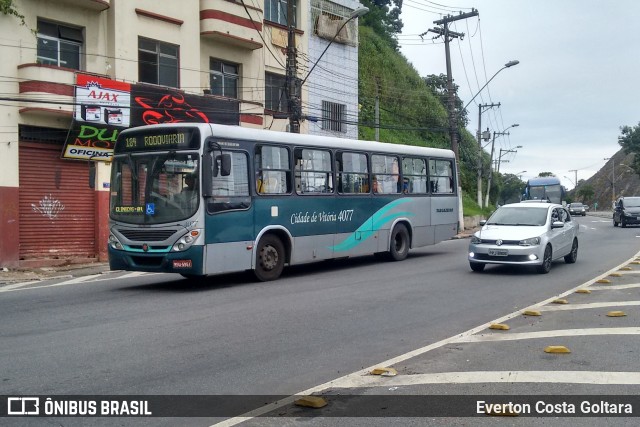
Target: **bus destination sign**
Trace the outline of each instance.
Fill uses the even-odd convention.
[[[124,132],[120,135],[116,144],[115,153],[147,151],[152,151],[156,150],[161,151],[166,150],[189,149],[198,149],[200,145],[200,139],[198,129],[171,129],[173,130],[161,132],[157,131],[149,132]]]

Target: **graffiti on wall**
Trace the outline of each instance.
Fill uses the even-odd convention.
[[[50,219],[55,219],[59,213],[65,209],[64,204],[60,201],[56,199],[50,194],[44,196],[39,202],[37,206],[35,204],[31,204],[33,211],[37,212],[46,217]]]

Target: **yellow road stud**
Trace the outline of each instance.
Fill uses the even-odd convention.
[[[612,282],[608,279],[600,279],[595,282],[597,283],[601,283],[608,284]]]
[[[640,261],[637,260],[635,261],[630,262],[630,264],[639,265],[640,263]]]
[[[524,316],[525,315],[532,316],[541,316],[541,312],[536,310],[527,310],[523,311]]]
[[[589,294],[592,292],[590,290],[586,289],[579,289],[574,293]]]
[[[611,311],[607,313],[607,317],[622,317],[626,316],[626,313],[622,311]]]
[[[328,403],[324,398],[317,396],[304,396],[293,403],[298,406],[317,408],[321,408],[327,405]]]
[[[553,301],[551,301],[555,304],[568,304],[568,301],[565,299],[557,299]]]
[[[505,324],[495,323],[496,324],[491,324],[489,327],[489,329],[502,330],[509,330],[510,328],[509,326]]]
[[[630,271],[633,269],[630,267],[623,267],[618,270],[622,271]]]
[[[375,368],[369,373],[372,375],[391,376],[395,376],[397,375],[397,371],[393,368],[382,367],[380,368]]]
[[[569,353],[571,352],[567,347],[563,346],[548,346],[543,350],[547,353]]]
[[[622,277],[622,274],[620,273],[612,273],[608,276],[613,277]]]

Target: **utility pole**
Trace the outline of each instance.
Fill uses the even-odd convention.
[[[494,152],[494,148],[496,136],[501,135],[508,135],[508,132],[495,132],[494,130],[491,148],[490,161],[490,169],[488,179],[487,191],[485,197],[484,207],[487,207],[489,202],[490,191],[492,180],[493,171],[492,168]]]
[[[445,45],[445,49],[447,76],[448,107],[449,117],[449,127],[451,146],[452,151],[454,151],[456,159],[459,163],[459,156],[457,130],[458,115],[455,110],[455,94],[453,88],[449,42],[454,38],[464,38],[464,33],[453,32],[449,30],[448,24],[455,21],[465,19],[476,16],[480,13],[475,9],[470,12],[464,13],[460,13],[456,16],[448,15],[440,20],[432,21],[437,25],[442,25],[442,27],[436,27],[428,30],[427,32],[433,32],[443,37]],[[421,36],[425,34],[424,32]]]
[[[376,87],[375,108],[374,112],[375,116],[375,141],[379,141],[380,122],[379,109],[379,93],[380,85],[376,78]]]
[[[480,207],[482,207],[482,156],[483,151],[482,142],[484,138],[486,142],[490,137],[490,133],[487,129],[487,135],[483,135],[481,131],[482,127],[481,122],[482,113],[487,109],[495,107],[500,107],[500,103],[494,103],[490,104],[479,104],[478,125],[478,129],[477,138],[478,142],[479,152],[477,163],[477,202]]]
[[[577,182],[578,184],[577,177],[577,171],[579,170],[569,170],[569,172],[574,172],[575,176],[574,183],[574,188],[577,187]]]
[[[300,133],[301,105],[297,85],[297,54],[295,42],[295,13],[293,1],[287,1],[287,8],[288,43],[287,48],[286,73],[286,88],[288,104],[289,130],[290,133]]]

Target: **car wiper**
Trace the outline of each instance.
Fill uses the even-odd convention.
[[[485,223],[488,225],[503,225],[510,226],[515,224],[507,223],[491,222]]]
[[[540,226],[540,224],[521,223],[515,223],[517,224],[513,224],[511,225],[520,226]]]

